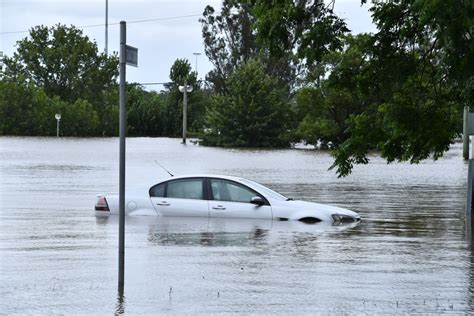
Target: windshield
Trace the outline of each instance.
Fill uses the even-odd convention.
[[[269,197],[279,200],[288,200],[288,198],[264,186],[260,184],[250,180],[246,179],[239,179],[244,183],[245,183],[258,190],[263,194]]]

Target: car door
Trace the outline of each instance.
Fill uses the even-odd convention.
[[[198,217],[209,217],[209,213],[208,202],[205,198],[204,189],[204,182],[203,178],[186,178],[182,179],[171,180],[157,185],[150,189],[150,198],[155,209],[160,216],[170,216],[183,217],[187,216]]]
[[[266,203],[266,205],[257,205],[250,203],[251,198],[257,196],[265,198],[257,192],[242,184],[230,180],[214,178],[210,178],[210,194],[209,207],[210,217],[248,218],[268,219],[272,219],[272,213],[271,206]]]

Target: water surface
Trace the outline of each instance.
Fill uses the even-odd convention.
[[[153,161],[156,160],[176,174],[197,173],[229,174],[251,178],[293,198],[332,204],[356,210],[364,218],[360,224],[340,226],[252,220],[239,220],[127,217],[125,293],[123,297],[117,297],[117,256],[118,218],[98,219],[92,214],[96,194],[118,192],[118,139],[30,138],[0,137],[0,314],[144,314],[241,313],[245,314],[382,313],[474,313],[474,252],[464,210],[467,166],[461,157],[461,146],[457,144],[439,162],[427,161],[418,165],[388,164],[374,155],[369,165],[356,167],[352,176],[340,180],[328,168],[333,160],[328,153],[302,149],[280,150],[244,150],[209,148],[189,144],[185,146],[177,139],[155,138],[127,139],[127,192],[141,192],[169,176]]]

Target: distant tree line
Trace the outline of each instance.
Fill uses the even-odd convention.
[[[116,136],[118,132],[118,58],[116,54],[108,56],[98,52],[97,45],[74,26],[57,25],[53,27],[36,26],[30,30],[30,36],[19,41],[17,52],[4,60],[5,67],[0,80],[0,135],[47,136],[55,135],[56,122],[53,117],[55,113],[61,113],[61,136]],[[189,84],[194,85],[195,91],[190,96],[189,105],[190,130],[196,132],[202,129],[206,101],[211,93],[201,88],[202,84],[196,80],[196,74],[192,72],[189,61],[178,59],[170,69],[170,81],[161,92],[147,91],[140,85],[131,83],[127,85],[127,104],[128,136],[177,136],[181,131],[182,104],[181,93],[177,90],[183,78],[187,78]]]
[[[369,7],[377,30],[374,34],[351,34],[345,22],[333,12],[331,1],[313,0],[224,0],[219,13],[210,6],[205,7],[201,21],[206,55],[215,67],[207,74],[205,82],[198,81],[187,60],[177,59],[170,70],[170,82],[159,92],[149,92],[137,84],[129,84],[127,94],[128,136],[177,136],[181,134],[182,96],[177,87],[185,81],[195,89],[189,96],[189,130],[206,145],[232,147],[285,147],[301,142],[333,150],[335,161],[333,166],[341,177],[350,174],[354,164],[367,163],[369,151],[377,150],[388,162],[403,161],[418,162],[431,156],[437,160],[460,133],[462,107],[471,105],[474,98],[474,6],[468,1],[415,1],[409,0],[360,2]],[[19,40],[17,52],[4,60],[5,66],[0,82],[0,135],[55,135],[54,112],[63,114],[62,134],[68,136],[115,136],[118,132],[118,57],[97,52],[97,46],[73,26],[58,25],[51,28],[40,26],[32,28],[29,37]]]

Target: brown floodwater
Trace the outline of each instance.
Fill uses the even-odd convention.
[[[180,144],[180,139],[158,138],[132,138],[127,140],[127,192],[144,192],[153,184],[168,177],[155,160],[176,174],[197,173],[230,174],[256,180],[289,197],[331,204],[355,210],[363,217],[361,223],[349,225],[313,224],[249,220],[137,217],[126,217],[125,284],[123,296],[117,295],[118,253],[118,218],[99,219],[94,216],[96,194],[118,192],[118,138],[75,139],[0,137],[0,314],[205,314],[331,314],[444,313],[465,314],[474,313],[474,247],[465,209],[467,165],[462,159],[460,144],[455,144],[444,158],[415,165],[395,163],[388,165],[374,154],[369,165],[356,167],[352,175],[340,180],[328,168],[333,161],[329,153],[307,149],[269,150],[223,149]]]

